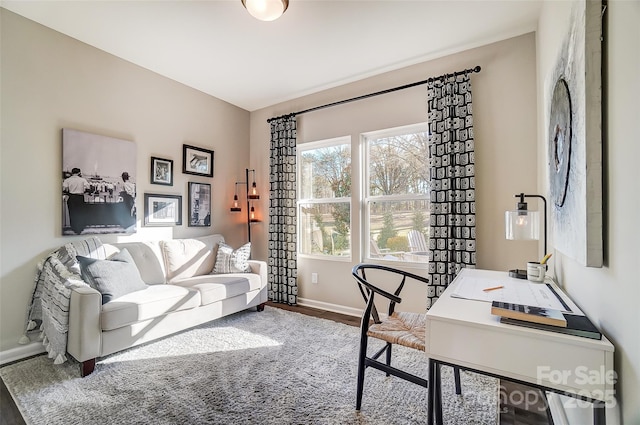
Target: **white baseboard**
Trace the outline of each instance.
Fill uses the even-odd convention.
[[[297,302],[299,305],[333,312],[357,317],[361,317],[364,309],[358,309],[350,307],[323,302],[309,299],[299,298],[298,297]]]
[[[25,345],[21,345],[17,347],[7,350],[0,352],[0,365],[2,365],[19,360],[45,352],[45,349],[41,341],[36,341]]]

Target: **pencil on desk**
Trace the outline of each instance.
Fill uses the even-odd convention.
[[[540,264],[546,264],[546,263],[552,255],[553,254],[550,253],[546,254],[540,262]]]
[[[499,289],[501,289],[505,286],[500,285],[502,286],[499,286],[491,287],[483,289],[484,292],[487,292]]]

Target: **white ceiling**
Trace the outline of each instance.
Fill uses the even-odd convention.
[[[2,7],[126,60],[250,111],[388,71],[535,30],[542,0],[466,1],[392,0],[380,1],[290,0],[289,10],[274,22],[262,22],[251,17],[238,0],[176,1],[143,0],[131,1],[66,1],[2,0]]]

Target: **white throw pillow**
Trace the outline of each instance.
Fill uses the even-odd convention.
[[[231,247],[223,242],[220,242],[218,248],[215,265],[213,271],[214,274],[234,273],[248,273],[252,271],[248,263],[250,256],[251,243],[250,242],[235,250]]]

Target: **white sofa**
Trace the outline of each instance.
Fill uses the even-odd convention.
[[[255,306],[261,312],[267,300],[267,279],[266,262],[250,260],[251,273],[237,273],[211,274],[214,267],[219,242],[225,242],[220,234],[192,239],[181,239],[153,242],[135,242],[115,244],[104,244],[108,255],[112,255],[126,248],[133,258],[142,279],[149,287],[119,296],[102,305],[102,294],[88,285],[73,288],[69,302],[69,324],[67,340],[67,352],[82,364],[82,377],[92,373],[97,358],[180,331]]]

